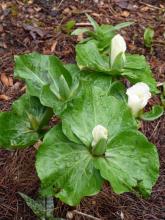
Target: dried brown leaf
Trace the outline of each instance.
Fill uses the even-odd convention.
[[[127,11],[123,11],[121,14],[122,17],[127,17],[131,14]]]
[[[1,95],[0,96],[0,100],[3,101],[7,101],[11,98],[3,94]]]
[[[5,73],[2,73],[0,77],[0,79],[4,86],[5,85],[7,87],[11,86],[10,85],[9,80]]]
[[[51,52],[54,52],[57,44],[57,41],[54,41],[51,47]]]

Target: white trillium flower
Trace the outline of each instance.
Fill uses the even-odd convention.
[[[107,140],[108,138],[108,130],[104,127],[102,125],[98,125],[96,126],[95,126],[92,132],[93,139],[92,144],[92,146],[96,146],[98,142],[102,139],[103,139]]]
[[[148,101],[151,97],[150,89],[148,85],[146,83],[140,82],[138,83],[137,83],[131,87],[127,89],[126,93],[128,96],[128,105],[131,109],[134,116],[137,116],[138,112],[144,108],[147,105]]]
[[[126,43],[123,37],[119,34],[115,35],[112,39],[111,44],[111,66],[112,66],[117,56],[121,53],[123,53],[122,55],[124,61],[125,59]]]

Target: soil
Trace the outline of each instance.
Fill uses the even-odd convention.
[[[135,24],[121,31],[127,42],[129,52],[134,53],[144,54],[147,58],[152,68],[154,75],[158,82],[165,82],[165,2],[157,0],[133,1],[135,0],[55,0],[0,0],[0,111],[9,110],[12,102],[24,92],[26,88],[23,82],[13,79],[14,65],[14,55],[37,51],[46,54],[53,54],[58,56],[65,62],[74,62],[75,53],[74,47],[77,42],[77,37],[70,36],[65,30],[64,25],[68,20],[75,20],[77,28],[88,22],[84,13],[88,13],[96,19],[98,23],[116,24],[127,21],[134,21]],[[98,195],[83,199],[79,206],[72,208],[64,204],[58,200],[55,200],[55,215],[59,217],[66,217],[67,211],[72,211],[73,209],[103,220],[115,220],[119,219],[132,220],[165,220],[165,118],[163,115],[160,119],[150,123],[145,122],[142,126],[143,131],[151,142],[157,146],[160,157],[160,176],[154,188],[151,197],[145,200],[130,193],[126,193],[122,195],[117,195],[112,192],[110,186],[106,183],[101,191]],[[39,181],[36,174],[34,165],[35,157],[35,148],[31,147],[27,149],[12,151],[0,150],[0,220],[32,220],[37,219],[18,194],[18,192],[23,192],[30,196],[35,197],[39,188]],[[152,50],[145,48],[143,38],[144,31],[147,26],[153,27],[155,31],[154,41]],[[81,214],[75,214],[73,220],[86,220],[91,218],[86,217]],[[159,97],[153,97],[148,106],[161,102]]]

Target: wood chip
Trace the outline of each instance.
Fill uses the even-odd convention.
[[[128,17],[130,15],[129,11],[123,11],[121,14],[122,17]]]
[[[9,78],[5,75],[7,74],[3,73],[0,75],[0,79],[4,86],[9,87],[10,85]]]
[[[13,77],[9,76],[8,79],[9,85],[10,87],[13,86]]]
[[[143,6],[140,10],[141,12],[145,12],[151,9],[147,6],[144,7]]]
[[[0,32],[1,34],[4,30],[2,25],[0,23]]]
[[[3,94],[1,95],[0,96],[0,100],[5,101],[11,100],[9,99],[11,98]]]
[[[57,41],[54,41],[51,47],[51,52],[54,52],[57,44]]]

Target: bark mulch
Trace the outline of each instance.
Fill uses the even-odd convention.
[[[59,56],[64,62],[74,62],[74,58],[75,54],[74,47],[77,42],[77,38],[73,37],[66,33],[64,26],[68,20],[76,20],[76,27],[81,26],[85,23],[88,22],[85,15],[87,13],[94,17],[100,23],[107,23],[116,24],[126,21],[134,21],[135,24],[121,31],[127,42],[129,52],[134,53],[144,54],[147,58],[152,68],[154,75],[158,82],[165,81],[165,1],[153,0],[138,1],[132,0],[55,0],[0,0],[0,110],[3,111],[9,110],[12,102],[23,93],[26,89],[23,82],[13,79],[14,65],[14,55],[36,51],[46,54],[53,54]],[[83,199],[79,206],[72,208],[55,199],[55,214],[59,217],[66,217],[66,212],[75,209],[80,212],[88,214],[104,220],[115,220],[119,219],[132,220],[165,220],[165,116],[161,118],[151,123],[143,123],[142,129],[150,141],[157,145],[160,157],[160,176],[157,183],[153,189],[153,193],[149,199],[145,200],[130,193],[126,193],[120,196],[113,193],[107,182],[104,186],[102,192],[95,196]],[[34,165],[35,157],[35,149],[31,147],[27,149],[12,151],[0,150],[0,220],[32,220],[37,219],[18,194],[18,192],[23,192],[35,198],[39,187],[39,181],[36,174]],[[144,29],[148,26],[154,27],[155,33],[154,42],[152,51],[144,47],[143,38]],[[73,220],[86,220],[91,218],[86,217],[81,214],[75,214]],[[155,103],[159,103],[159,97],[154,97],[150,102],[149,106]]]

